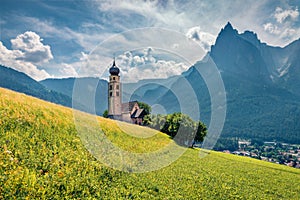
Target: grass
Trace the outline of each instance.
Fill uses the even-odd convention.
[[[168,166],[159,170],[145,173],[130,173],[112,169],[96,159],[97,153],[104,154],[100,150],[103,144],[101,139],[107,138],[114,144],[126,152],[143,153],[157,151],[166,146],[175,144],[166,135],[144,127],[122,123],[99,117],[92,116],[60,106],[46,102],[21,94],[0,88],[0,199],[137,199],[300,199],[300,170],[284,166],[244,157],[235,156],[213,151],[204,153],[208,155],[200,160],[199,153],[203,150],[195,149],[189,149],[177,160]],[[137,160],[126,160],[133,165],[137,164]],[[155,164],[157,160],[153,160],[145,165]],[[81,124],[79,133],[76,125]],[[99,141],[90,139],[100,139]],[[114,156],[109,158],[114,160]]]

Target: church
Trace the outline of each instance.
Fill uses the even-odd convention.
[[[142,125],[143,121],[143,118],[146,114],[144,109],[140,108],[137,101],[134,101],[122,103],[122,87],[119,72],[120,74],[120,69],[116,66],[115,62],[115,58],[113,62],[113,63],[109,70],[110,76],[109,75],[108,92],[108,118],[127,122]]]

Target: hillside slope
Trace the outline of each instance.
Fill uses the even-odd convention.
[[[215,43],[204,59],[196,63],[185,72],[180,75],[162,79],[141,80],[135,83],[122,83],[122,97],[124,102],[135,100],[144,102],[155,107],[160,104],[160,108],[155,113],[162,113],[184,112],[196,120],[199,118],[198,106],[199,104],[201,121],[209,125],[212,118],[212,99],[219,99],[208,91],[208,86],[221,89],[221,86],[216,84],[216,75],[204,80],[202,75],[212,73],[211,69],[217,67],[223,81],[226,93],[226,120],[221,134],[222,138],[238,138],[250,140],[267,141],[275,141],[283,143],[300,144],[300,125],[299,121],[300,111],[300,56],[300,38],[285,47],[274,47],[260,41],[258,35],[250,30],[240,33],[229,22],[225,27],[220,30]],[[71,96],[73,91],[74,79],[48,79],[40,82],[48,88]],[[96,114],[101,115],[107,107],[107,83],[94,79],[101,84],[92,87],[96,92],[95,96],[96,102],[101,102],[96,105]],[[83,82],[83,86],[88,85]]]
[[[135,174],[114,170],[105,166],[98,161],[84,148],[75,128],[72,110],[28,96],[0,88],[0,199],[24,198],[28,197],[32,199],[42,198],[49,199],[76,198],[85,199],[89,198],[104,199],[131,199],[135,198],[152,199],[300,199],[300,186],[299,182],[300,170],[257,160],[216,152],[207,152],[207,157],[199,158],[199,149],[189,149],[178,160],[167,167],[152,172]],[[146,139],[133,137],[133,135],[153,134],[153,130],[146,128],[128,124],[117,126],[116,122],[98,117],[98,120],[103,131],[98,134],[105,135],[114,143],[127,151],[142,152],[154,151],[172,142],[169,138],[162,134],[157,132],[153,136]]]
[[[23,73],[7,67],[0,65],[0,87],[8,88],[9,89],[39,98],[48,101],[60,104],[66,106],[71,107],[72,105],[72,99],[66,95],[63,94],[47,88],[27,75]]]

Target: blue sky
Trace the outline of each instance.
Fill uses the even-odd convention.
[[[271,45],[284,46],[300,37],[300,18],[299,14],[300,0],[220,0],[216,1],[206,0],[185,1],[181,0],[160,1],[158,0],[146,1],[130,0],[126,1],[84,0],[1,0],[0,11],[0,63],[26,73],[37,80],[53,77],[86,76],[103,76],[107,68],[111,63],[114,55],[121,69],[124,80],[130,82],[145,78],[163,78],[182,73],[194,62],[202,58],[205,53],[214,42],[221,28],[229,21],[240,32],[251,30],[257,33],[260,40]],[[184,45],[185,37],[190,38],[198,46]],[[120,46],[120,51],[106,51],[112,44],[115,49]],[[179,52],[194,52],[184,56]],[[167,46],[162,43],[170,39]],[[155,34],[151,28],[156,28]]]

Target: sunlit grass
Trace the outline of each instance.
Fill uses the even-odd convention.
[[[211,151],[205,151],[205,157],[200,160],[198,149],[189,149],[177,160],[170,165],[157,171],[137,174],[123,172],[111,169],[95,159],[84,146],[88,144],[89,140],[83,141],[89,137],[106,137],[114,144],[127,151],[141,153],[155,151],[173,142],[168,136],[148,128],[132,125],[98,117],[76,111],[81,116],[76,123],[83,123],[82,130],[86,131],[79,136],[74,119],[73,110],[0,88],[0,199],[87,199],[91,198],[100,199],[300,199],[300,186],[299,182],[300,170],[284,166],[248,158]],[[93,123],[90,119],[94,119]]]
[[[100,126],[104,133],[112,143],[127,151],[139,153],[152,152],[160,149],[173,141],[167,135],[146,127],[142,127],[137,125],[128,124],[128,123],[111,120],[110,119],[98,118]]]

